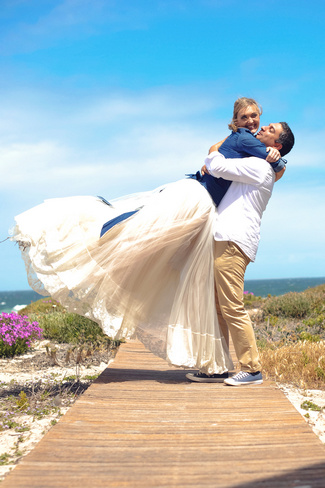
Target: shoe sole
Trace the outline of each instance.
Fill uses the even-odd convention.
[[[230,379],[226,379],[225,378],[224,383],[231,386],[239,386],[254,385],[258,385],[263,383],[263,380],[250,381],[244,382],[237,382],[234,380]]]
[[[186,378],[190,380],[191,381],[202,383],[222,383],[228,378],[200,378],[193,376],[195,375],[191,373],[187,373],[189,374],[186,374]]]

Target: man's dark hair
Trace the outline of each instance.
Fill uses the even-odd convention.
[[[294,136],[289,126],[286,122],[280,122],[281,125],[283,130],[282,131],[280,135],[280,136],[276,142],[282,144],[282,148],[279,151],[282,157],[283,156],[287,154],[291,151],[295,141]]]

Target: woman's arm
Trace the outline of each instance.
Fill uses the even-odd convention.
[[[278,150],[274,148],[271,149],[266,147],[265,144],[260,141],[251,133],[246,131],[240,133],[237,142],[237,147],[239,151],[243,151],[252,156],[255,156],[266,160],[269,155],[269,151],[273,155],[270,157],[268,162],[274,162],[281,158],[281,156]]]
[[[212,146],[211,147],[208,154],[212,153],[210,152],[218,151],[220,147],[227,138],[228,136],[221,141]]]
[[[252,148],[246,151],[253,156],[260,157],[267,160],[267,162],[272,163],[278,161],[281,157],[280,152],[275,148],[269,148],[271,147],[266,148],[264,144],[262,143],[252,135],[254,139],[254,143]],[[221,141],[210,147],[208,155],[209,154],[214,151],[218,151],[220,147],[224,142],[228,136]],[[243,151],[244,149],[245,142],[244,140],[244,144],[240,141],[239,143],[243,145]],[[248,133],[248,137],[250,137],[249,135]],[[249,149],[249,143],[248,146]]]
[[[274,148],[266,147],[262,142],[257,139],[249,132],[247,130],[241,131],[237,140],[237,146],[238,150],[242,151],[251,156],[255,156],[264,159],[270,163],[275,173],[281,171],[285,165],[286,161],[282,159],[280,154],[278,150]]]
[[[272,147],[266,147],[266,151],[268,154],[266,158],[266,161],[270,163],[276,162],[277,161],[281,158],[281,154],[280,153],[276,148]]]

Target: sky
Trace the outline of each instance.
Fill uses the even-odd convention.
[[[123,195],[153,189],[165,183],[177,180],[201,167],[210,146],[228,135],[234,100],[241,96],[254,97],[263,108],[262,125],[287,120],[295,135],[297,143],[289,155],[286,174],[276,185],[262,222],[261,239],[256,261],[248,265],[246,279],[263,279],[325,276],[324,230],[325,200],[325,171],[323,142],[325,135],[325,86],[324,41],[325,4],[324,0],[271,0],[267,2],[233,0],[0,0],[0,240],[6,239],[17,215],[49,198],[78,195],[102,195],[108,200]],[[30,289],[18,247],[8,240],[0,244],[0,291]]]

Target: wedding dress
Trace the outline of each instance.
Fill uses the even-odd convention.
[[[26,268],[30,286],[40,294],[53,297],[70,311],[87,317],[98,323],[110,338],[138,338],[149,350],[176,366],[199,369],[208,374],[223,372],[233,367],[228,349],[219,327],[215,306],[213,262],[213,227],[216,209],[209,194],[202,185],[192,179],[183,179],[152,191],[132,195],[107,202],[99,197],[83,196],[51,199],[17,216],[11,239],[19,243]]]

